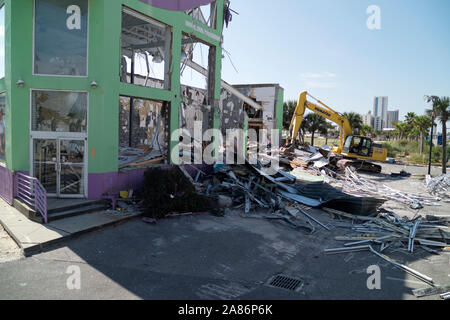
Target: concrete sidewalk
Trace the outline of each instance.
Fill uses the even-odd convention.
[[[129,215],[108,213],[107,211],[96,212],[68,218],[51,222],[45,225],[30,220],[13,207],[9,206],[7,203],[0,199],[0,223],[6,231],[16,242],[23,251],[24,255],[28,256],[51,245],[74,237],[79,235],[106,227],[113,226],[142,215],[139,213],[134,213],[130,212]]]

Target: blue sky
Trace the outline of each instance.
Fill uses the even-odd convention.
[[[450,96],[450,0],[344,0],[317,0],[313,1],[299,0],[232,0],[232,9],[240,14],[234,16],[229,28],[224,31],[224,47],[230,54],[238,73],[234,69],[226,52],[223,65],[222,78],[231,84],[246,83],[279,83],[285,90],[285,100],[297,98],[299,93],[305,90],[340,112],[355,111],[364,114],[371,110],[374,96],[389,96],[389,110],[400,109],[400,121],[407,112],[422,114],[427,106],[423,99],[424,95]],[[369,16],[366,11],[370,5],[377,5],[381,10],[381,30],[368,30],[366,23]]]

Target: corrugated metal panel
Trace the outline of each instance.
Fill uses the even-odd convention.
[[[359,197],[347,194],[333,187],[326,183],[319,182],[317,183],[311,183],[304,185],[297,185],[296,188],[302,196],[312,199],[318,200],[323,203],[324,206],[346,212],[357,215],[371,215],[377,212],[375,211],[387,200],[371,197]]]

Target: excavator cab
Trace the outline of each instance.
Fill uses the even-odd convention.
[[[350,135],[347,137],[342,150],[342,153],[352,155],[356,155],[362,157],[371,157],[373,152],[373,143],[371,139],[366,137]]]

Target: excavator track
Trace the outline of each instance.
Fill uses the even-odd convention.
[[[348,159],[344,159],[339,161],[338,162],[338,167],[343,167],[341,168],[350,167],[351,167],[357,170],[355,171],[364,172],[375,173],[377,174],[382,172],[382,166],[363,160]]]

